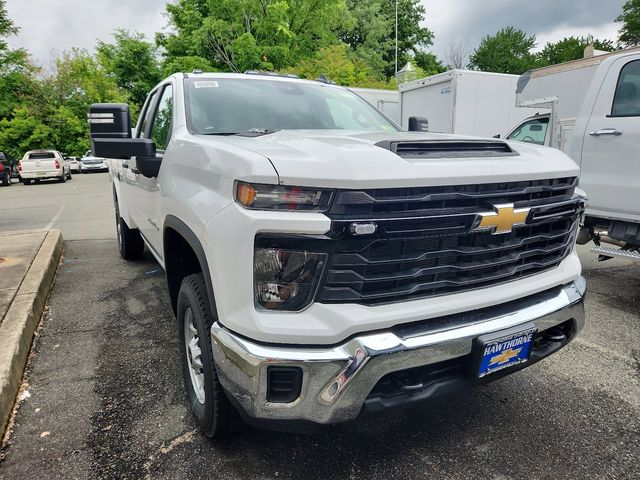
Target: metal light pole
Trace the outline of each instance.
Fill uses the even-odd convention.
[[[396,0],[395,3],[395,74],[397,77],[398,69],[398,0]]]

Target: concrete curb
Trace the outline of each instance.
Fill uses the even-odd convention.
[[[25,276],[0,326],[0,438],[4,436],[5,429],[13,408],[16,396],[21,384],[24,369],[30,350],[34,332],[41,318],[63,250],[63,240],[60,230],[51,230],[47,234]]]

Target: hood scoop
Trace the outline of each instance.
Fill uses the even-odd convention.
[[[377,146],[391,151],[401,157],[407,159],[463,158],[492,157],[515,156],[520,155],[515,151],[506,143],[501,141],[483,140],[440,140],[422,141],[418,140],[416,141],[382,141],[375,144]]]

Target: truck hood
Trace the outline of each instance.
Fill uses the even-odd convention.
[[[439,134],[420,134],[405,132],[357,132],[341,130],[285,130],[257,137],[227,136],[205,137],[212,142],[222,142],[258,153],[268,158],[274,167],[282,184],[339,188],[379,188],[483,183],[577,176],[580,169],[567,155],[557,150],[519,142],[507,142],[518,155],[489,157],[443,158],[408,159],[400,157],[391,151],[375,144],[384,141],[406,141],[479,140],[478,138]]]

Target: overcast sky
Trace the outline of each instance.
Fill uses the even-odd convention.
[[[538,0],[527,2],[520,0],[423,0],[427,13],[426,25],[435,33],[435,40],[432,50],[444,60],[451,41],[466,41],[473,49],[485,35],[492,34],[504,26],[512,25],[536,36],[540,45],[571,35],[586,35],[590,33],[597,37],[615,39],[619,26],[612,21],[620,14],[624,0]],[[166,1],[162,0],[7,0],[7,8],[10,16],[21,30],[19,35],[11,39],[12,45],[27,48],[39,65],[49,68],[54,55],[75,46],[92,50],[98,39],[112,41],[111,33],[116,27],[143,32],[152,41],[155,32],[165,27],[166,19],[163,14]]]

